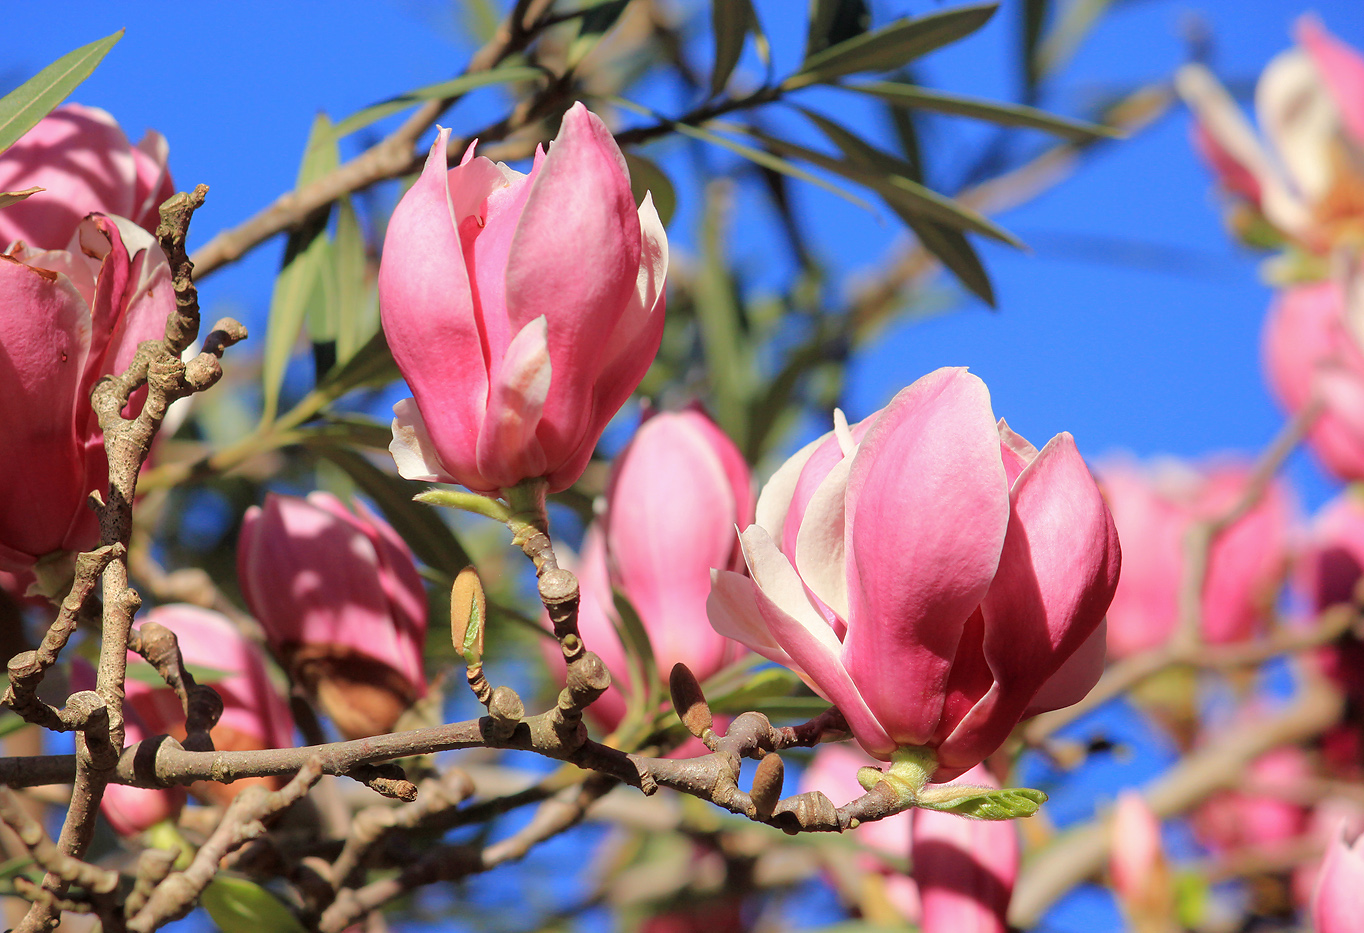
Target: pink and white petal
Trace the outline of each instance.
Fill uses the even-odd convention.
[[[1325,194],[1332,182],[1333,167],[1330,152],[1340,128],[1339,114],[1309,55],[1301,49],[1293,48],[1275,56],[1262,72],[1256,86],[1255,101],[1257,116],[1262,130],[1274,146],[1298,194],[1313,204]]]
[[[801,578],[812,593],[846,623],[849,614],[845,541],[845,499],[852,459],[845,457],[830,470],[826,478],[816,489],[805,508],[794,548],[794,563]]]
[[[460,482],[445,469],[431,439],[425,423],[414,399],[408,398],[395,403],[392,426],[393,440],[388,447],[401,476],[406,479],[432,482],[455,483]]]
[[[1364,56],[1329,33],[1315,16],[1309,14],[1298,18],[1295,30],[1297,40],[1308,52],[1321,78],[1333,99],[1345,127],[1359,145],[1364,146]]]
[[[551,385],[552,368],[547,343],[547,321],[543,315],[527,323],[511,342],[493,383],[487,410],[478,443],[478,465],[480,477],[500,488],[510,488],[526,478],[543,476],[547,471],[546,455],[535,436]]]
[[[1009,518],[1009,492],[1000,453],[1000,440],[985,384],[961,368],[944,368],[929,374],[902,390],[871,426],[854,456],[848,483],[847,553],[850,614],[842,657],[866,701],[899,745],[924,745],[937,730],[948,673],[966,620],[979,604],[994,577]]]
[[[806,464],[820,446],[833,436],[832,430],[805,445],[782,464],[761,489],[757,502],[755,524],[765,529],[774,540],[780,536],[801,474]]]
[[[769,630],[758,606],[758,590],[752,579],[740,573],[722,570],[711,570],[712,588],[706,604],[707,615],[715,631],[725,637],[741,643],[758,654],[799,674],[803,673],[776,641]]]

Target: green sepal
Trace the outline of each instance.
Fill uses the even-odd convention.
[[[1005,820],[1032,816],[1049,797],[1045,792],[1030,788],[1008,788],[997,790],[986,788],[943,785],[936,787],[928,788],[919,795],[916,805],[921,808],[953,813],[973,819],[988,820]]]

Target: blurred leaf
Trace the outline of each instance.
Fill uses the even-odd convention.
[[[166,682],[150,664],[142,663],[128,664],[126,678],[154,687],[166,687]],[[230,676],[228,671],[202,665],[185,663],[185,668],[199,684],[211,684],[220,682]]]
[[[660,686],[656,658],[649,634],[636,610],[627,596],[618,590],[613,590],[613,599],[615,611],[614,625],[623,645],[630,668],[631,688],[627,695],[629,706],[639,714],[653,710],[659,702]]]
[[[325,405],[349,392],[360,388],[385,386],[399,378],[401,374],[387,344],[385,335],[381,329],[375,331],[365,344],[340,366],[332,371],[314,391],[316,410],[321,410]]]
[[[886,71],[901,67],[915,59],[973,33],[989,20],[999,5],[992,2],[966,6],[899,21],[874,32],[864,33],[820,51],[804,61],[799,72],[783,82],[782,88],[791,90],[817,83],[826,83],[844,75],[870,71]]]
[[[0,738],[5,738],[24,728],[28,723],[21,717],[12,713],[6,713],[0,716]]]
[[[827,48],[852,39],[866,32],[870,25],[870,13],[865,0],[811,0],[806,45],[803,59],[808,61],[811,57]]]
[[[755,38],[755,45],[761,58],[765,64],[770,61],[770,49],[765,35],[762,30],[751,0],[712,0],[712,21],[715,43],[715,61],[711,81],[710,96],[716,96],[724,90],[741,56],[745,39],[751,33]]]
[[[726,692],[715,691],[708,683],[706,693],[712,709],[720,712],[737,713],[753,709],[758,704],[779,698],[790,699],[792,694],[802,686],[800,679],[786,667],[770,667],[750,673],[737,687]],[[827,701],[820,700],[824,709],[829,706]]]
[[[905,108],[886,105],[885,109],[893,128],[903,156],[911,173],[908,177],[923,185],[926,170],[919,140],[919,133],[915,111]]]
[[[909,210],[896,195],[885,195],[888,204],[916,235],[923,247],[939,259],[961,282],[967,289],[991,306],[995,307],[995,294],[984,265],[962,231],[956,227],[925,216],[922,212]],[[913,170],[912,166],[876,149],[819,114],[802,108],[802,112],[850,159],[885,179],[906,175]]]
[[[328,210],[323,208],[291,233],[286,244],[283,266],[274,283],[262,363],[263,425],[273,422],[277,413],[281,383],[301,327],[307,319],[313,340],[325,340],[327,332],[335,327],[327,321],[325,272],[329,265],[330,242],[325,230]],[[326,114],[319,113],[313,123],[296,184],[301,187],[320,177],[336,167],[340,159]],[[328,145],[315,144],[318,139],[333,139]]]
[[[676,193],[671,181],[655,162],[634,152],[623,152],[630,174],[632,192],[637,206],[642,203],[646,192],[652,192],[654,206],[665,229],[674,215],[676,204]]]
[[[710,387],[715,420],[742,449],[747,435],[746,403],[754,386],[751,352],[741,317],[742,311],[730,273],[725,245],[725,227],[731,199],[728,186],[719,183],[709,186],[701,234],[701,263],[694,282],[694,306]]]
[[[338,122],[332,130],[333,139],[324,142],[329,143],[366,127],[386,117],[407,109],[423,101],[453,98],[486,86],[512,82],[533,80],[543,76],[546,72],[539,67],[508,65],[486,71],[471,74],[419,88],[367,107]]]
[[[316,455],[327,459],[345,471],[376,506],[421,561],[452,578],[472,562],[450,529],[432,508],[412,501],[412,496],[428,487],[388,473],[378,468],[363,455],[332,438],[316,435],[304,439],[305,446]]]
[[[584,8],[580,15],[578,34],[569,47],[567,55],[567,63],[570,70],[576,67],[594,49],[604,36],[613,27],[628,4],[630,0],[597,0]]]
[[[1042,74],[1038,59],[1039,46],[1050,10],[1052,0],[1024,0],[1022,13],[1023,17],[1021,35],[1022,42],[1021,57],[1023,67],[1025,92],[1027,99],[1032,100],[1035,96]]]
[[[1094,25],[1114,0],[1070,0],[1055,19],[1055,23],[1040,42],[1035,55],[1036,68],[1039,80],[1065,66]]]
[[[838,159],[750,129],[749,134],[777,152],[806,161],[875,190],[893,209],[906,211],[952,227],[977,232],[1019,248],[1024,246],[1015,236],[976,211],[907,177],[908,167],[902,161],[867,144],[839,125],[816,113],[801,109],[841,150],[846,145],[861,154],[862,158]],[[894,165],[894,169],[879,170],[869,167],[884,160]]]
[[[0,153],[10,147],[58,105],[80,84],[89,76],[107,53],[123,36],[125,30],[121,29],[115,33],[76,49],[51,64],[0,100]]]
[[[367,274],[367,256],[364,237],[350,197],[343,197],[337,201],[337,220],[334,247],[331,252],[333,276],[335,281],[337,314],[336,331],[336,355],[338,364],[344,364],[376,333],[378,326],[377,315],[368,313],[373,305]]]
[[[29,856],[12,858],[0,863],[0,881],[10,881],[16,876],[24,874],[32,867],[36,867],[36,862]]]
[[[840,87],[877,97],[897,106],[975,118],[1007,126],[1037,129],[1080,142],[1122,136],[1121,132],[1112,128],[1056,115],[1028,106],[978,99],[940,92],[908,84],[893,82],[872,82],[861,84],[845,84]]]
[[[223,933],[306,933],[306,929],[281,900],[263,887],[242,877],[221,873],[205,888],[201,897],[202,905]]]
[[[24,190],[11,192],[0,192],[0,209],[7,207],[20,202],[37,193],[47,189],[38,186],[34,186]]]
[[[1212,898],[1211,881],[1207,876],[1199,872],[1190,870],[1181,870],[1174,873],[1173,881],[1174,885],[1175,910],[1180,926],[1185,929],[1201,929],[1205,927]]]

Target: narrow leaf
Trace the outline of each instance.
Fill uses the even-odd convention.
[[[945,267],[970,291],[991,307],[996,307],[996,297],[987,271],[977,252],[962,232],[952,227],[906,213],[896,211],[913,232],[923,247],[942,262]]]
[[[637,206],[642,202],[646,193],[652,192],[654,206],[664,227],[669,224],[676,208],[676,193],[671,181],[654,161],[632,152],[623,152],[630,175],[632,192]]]
[[[123,36],[125,30],[121,29],[115,33],[76,49],[51,64],[0,100],[0,153],[7,149],[54,109],[79,85],[89,76],[107,53]]]
[[[656,659],[649,634],[633,605],[624,594],[617,590],[613,594],[615,613],[615,627],[623,645],[630,665],[631,687],[628,698],[630,705],[642,712],[652,710],[657,703],[660,685]]]
[[[707,203],[701,233],[701,265],[694,283],[694,306],[707,371],[711,377],[710,388],[716,422],[743,448],[747,435],[747,402],[753,390],[751,351],[742,319],[742,310],[730,271],[725,240],[725,227],[731,199],[727,188],[713,187],[707,191]]]
[[[1024,0],[1022,13],[1021,36],[1021,59],[1023,66],[1025,92],[1029,100],[1034,99],[1042,76],[1038,53],[1039,47],[1048,16],[1051,4],[1050,0]]]
[[[544,69],[528,66],[506,66],[468,75],[419,88],[369,106],[336,123],[333,129],[333,138],[338,139],[364,128],[390,115],[401,112],[424,101],[456,98],[471,91],[487,86],[518,81],[530,81],[544,76]]]
[[[368,259],[363,232],[350,197],[343,197],[337,201],[337,223],[331,259],[336,291],[336,355],[338,364],[344,364],[375,335],[379,327],[376,297],[368,279]]]
[[[826,83],[847,74],[872,71],[886,71],[901,67],[913,60],[975,32],[991,18],[999,4],[991,2],[950,9],[915,18],[901,20],[874,32],[865,33],[825,49],[806,59],[799,72],[783,82],[783,89],[791,90],[817,83]]]
[[[267,930],[273,933],[306,933],[305,928],[282,901],[265,888],[245,878],[221,873],[204,889],[200,902],[222,933],[260,933]]]
[[[1002,125],[1037,129],[1080,142],[1119,137],[1123,134],[1116,129],[1052,114],[1036,108],[1004,102],[997,102],[945,93],[898,82],[871,82],[862,84],[845,84],[837,86],[877,97],[897,106],[975,118]]]
[[[1036,67],[1040,78],[1065,66],[1098,20],[1114,0],[1074,0],[1068,3],[1055,24],[1046,34],[1039,44],[1036,53]]]
[[[38,186],[34,186],[24,190],[11,192],[0,192],[0,208],[8,207],[13,204],[18,203],[39,192],[47,190]]]
[[[721,93],[725,88],[741,56],[744,44],[752,23],[756,22],[756,15],[750,0],[712,0],[712,27],[714,35],[715,57],[711,80],[710,93],[712,97]]]
[[[570,70],[577,67],[590,52],[594,49],[604,36],[614,26],[630,0],[597,0],[580,14],[578,35],[569,46],[567,57],[567,63]]]
[[[866,32],[870,24],[870,12],[864,0],[810,0],[810,13],[804,59],[807,60],[825,49],[856,37]]]

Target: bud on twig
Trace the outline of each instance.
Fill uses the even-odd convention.
[[[700,686],[691,670],[683,663],[679,662],[673,666],[670,675],[670,692],[674,708],[679,718],[691,734],[706,743],[708,747],[713,747],[714,738],[713,727],[713,716]]]
[[[770,753],[761,759],[756,770],[750,795],[758,816],[765,820],[771,818],[777,802],[780,798],[784,776],[784,763],[777,753]]]
[[[480,663],[484,645],[484,622],[486,618],[486,597],[476,568],[471,565],[461,570],[452,584],[450,612],[451,624],[451,634],[453,645],[461,654],[469,665]]]

